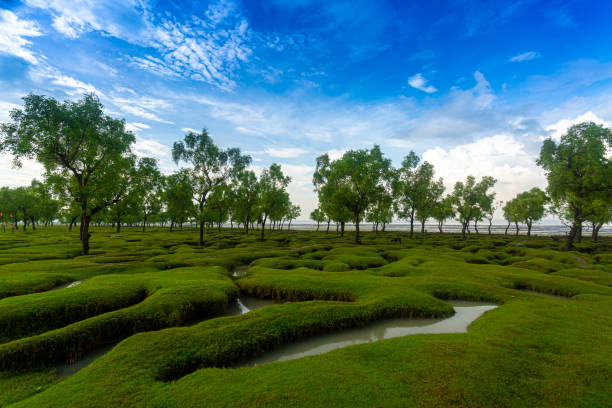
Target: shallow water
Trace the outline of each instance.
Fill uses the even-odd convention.
[[[246,295],[240,295],[233,304],[229,306],[225,313],[221,316],[214,316],[216,317],[240,315],[262,307],[278,304],[276,300],[262,299]],[[65,363],[56,365],[56,369],[57,375],[63,377],[70,376],[91,363],[111,350],[115,345],[111,345],[94,351],[87,354],[77,361],[71,364]],[[195,319],[185,324],[185,326],[191,326],[197,324],[214,317],[206,317],[201,319]]]
[[[231,276],[235,278],[240,278],[246,276],[249,268],[249,265],[240,265],[242,266],[235,267],[232,271],[232,272]]]
[[[53,290],[63,289],[75,287],[75,286],[79,285],[85,281],[85,279],[81,280],[77,280],[66,284],[60,285],[52,289]]]
[[[417,334],[462,333],[467,332],[468,325],[487,311],[498,307],[489,303],[458,301],[447,301],[454,306],[455,314],[449,318],[403,319],[389,319],[376,322],[361,328],[350,329],[335,333],[326,334],[295,342],[269,352],[244,364],[250,366],[272,362],[290,360],[313,355],[323,354],[336,349],[358,344],[375,342],[380,340]]]
[[[61,377],[65,377],[69,376],[73,374],[92,363],[93,361],[102,356],[112,349],[115,345],[114,344],[99,349],[92,352],[88,353],[80,359],[71,364],[67,363],[59,364],[55,366],[57,375]]]

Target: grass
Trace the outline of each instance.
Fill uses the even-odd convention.
[[[204,247],[198,247],[194,231],[161,231],[113,233],[103,229],[96,231],[90,256],[78,256],[78,234],[55,228],[34,233],[0,234],[0,406],[47,407],[149,406],[156,407],[225,406],[417,406],[514,407],[537,406],[600,407],[612,406],[612,292],[612,240],[582,244],[577,252],[561,252],[560,243],[551,239],[481,235],[464,241],[452,235],[418,235],[412,240],[402,236],[403,245],[391,244],[390,239],[401,234],[363,234],[364,245],[356,246],[332,233],[275,232],[264,243],[236,231],[208,232]],[[322,355],[253,367],[228,368],[286,343],[391,317],[442,317],[454,313],[444,299],[484,300],[502,305],[473,322],[466,334],[416,335],[345,348]],[[240,291],[256,296],[291,302],[254,310],[246,315],[219,317]],[[53,365],[77,359],[87,352],[118,341],[119,345],[87,367],[67,378],[58,377]],[[250,264],[246,278],[231,280],[233,267]],[[51,290],[61,284],[87,279],[75,288]],[[183,326],[187,321],[204,317],[210,318],[192,326]]]

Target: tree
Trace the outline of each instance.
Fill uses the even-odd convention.
[[[595,207],[595,210],[591,216],[587,219],[592,222],[592,240],[597,243],[598,240],[598,235],[601,228],[606,224],[612,222],[612,205],[605,203],[601,201],[597,201],[591,204]]]
[[[204,228],[204,208],[209,194],[214,188],[227,183],[252,162],[250,156],[244,156],[240,154],[240,149],[236,148],[221,149],[215,145],[206,128],[200,133],[189,132],[185,136],[184,141],[174,142],[172,153],[173,159],[177,164],[182,161],[189,163],[192,167],[190,172],[193,189],[193,198],[197,205],[196,210],[200,228],[199,244],[203,246]]]
[[[516,236],[519,232],[519,228],[518,223],[521,219],[520,210],[518,203],[518,201],[515,197],[514,199],[510,200],[506,203],[502,209],[503,210],[504,218],[509,222],[505,230],[505,235],[507,235],[509,227],[514,222],[516,226]]]
[[[45,166],[47,180],[53,183],[62,184],[80,208],[82,253],[89,254],[89,226],[92,216],[115,202],[123,193],[114,181],[126,169],[126,157],[130,152],[135,139],[134,135],[126,130],[124,121],[111,118],[104,114],[102,105],[96,95],[90,94],[75,102],[67,101],[60,103],[53,98],[30,94],[24,98],[24,108],[11,111],[10,115],[13,123],[1,124],[0,150],[9,151],[14,155],[14,164],[19,166],[21,157],[34,158]]]
[[[609,206],[612,201],[612,166],[609,154],[612,143],[612,130],[590,122],[575,125],[569,128],[566,134],[561,137],[558,143],[550,138],[544,141],[537,164],[545,170],[548,183],[547,191],[552,201],[555,212],[562,218],[571,222],[571,228],[567,238],[565,249],[571,249],[575,240],[582,228],[583,222],[593,216],[602,207],[592,204],[600,201]]]
[[[451,196],[447,196],[442,199],[440,199],[433,204],[432,212],[432,216],[438,223],[438,228],[440,233],[444,232],[442,228],[445,221],[455,217],[455,212],[453,208],[453,199]]]
[[[542,219],[546,213],[546,209],[545,206],[548,201],[548,197],[546,196],[545,192],[536,187],[528,191],[520,193],[515,197],[516,203],[516,218],[520,221],[527,225],[527,236],[530,236],[533,223]]]
[[[273,163],[268,169],[264,169],[260,177],[258,189],[260,193],[259,207],[261,212],[261,241],[264,240],[265,225],[268,218],[278,213],[280,208],[288,201],[288,194],[285,190],[291,180],[290,176],[284,176],[281,169],[280,165]]]
[[[313,210],[310,214],[310,219],[316,222],[317,222],[317,232],[319,231],[320,223],[325,221],[326,217],[324,212],[322,211],[320,207]]]
[[[132,182],[135,195],[135,203],[143,223],[141,231],[145,231],[147,222],[151,215],[155,214],[161,211],[161,187],[162,177],[155,159],[144,157],[139,160]]]
[[[301,214],[301,210],[300,206],[296,205],[290,205],[288,212],[287,210],[286,218],[288,221],[288,230],[290,230],[291,221],[297,219]]]
[[[315,186],[319,185],[323,192],[322,196],[326,201],[328,196],[331,202],[339,203],[350,213],[355,224],[355,242],[360,244],[360,234],[359,225],[362,217],[375,198],[386,188],[384,183],[390,180],[391,161],[383,156],[379,146],[375,145],[372,149],[352,150],[348,151],[339,159],[332,162],[325,155],[317,159],[317,168],[314,179]],[[322,168],[319,167],[319,159],[326,166]],[[323,179],[327,180],[325,184],[320,184]],[[319,172],[321,177],[316,176]]]
[[[490,196],[487,191],[493,187],[496,181],[493,177],[487,176],[483,177],[481,181],[477,183],[473,176],[468,176],[466,182],[457,182],[454,187],[454,190],[452,195],[458,221],[462,223],[462,235],[465,240],[466,236],[466,232],[470,222],[483,213],[483,206],[488,200],[483,197]]]
[[[237,220],[243,223],[245,228],[245,232],[248,236],[250,224],[258,218],[257,207],[260,197],[260,185],[254,172],[249,170],[243,170],[238,176],[235,185],[235,190],[234,195],[236,198],[234,204],[234,214]]]
[[[397,211],[399,217],[410,221],[410,235],[412,238],[414,231],[414,223],[415,219],[421,222],[421,232],[424,232],[424,226],[427,219],[431,217],[434,203],[440,198],[444,191],[444,187],[442,179],[435,181],[434,176],[434,166],[427,162],[424,162],[418,166],[420,159],[412,150],[403,160],[402,165],[398,171],[398,177],[394,188],[397,198]]]
[[[171,222],[170,231],[173,230],[174,225],[182,225],[194,212],[194,207],[192,199],[193,193],[193,189],[190,180],[190,175],[188,169],[184,169],[165,177],[164,176],[162,197],[166,207],[166,211]]]
[[[341,194],[336,194],[340,187],[341,180],[337,179],[330,179],[331,171],[331,163],[328,154],[320,155],[316,160],[316,169],[313,175],[313,184],[317,193],[321,209],[328,216],[327,234],[329,230],[330,219],[340,225],[341,237],[344,236],[345,223],[350,221],[352,216],[351,212],[344,204],[344,199]]]
[[[60,201],[54,199],[51,186],[47,183],[40,182],[34,179],[31,184],[31,186],[34,192],[36,199],[40,221],[44,222],[45,227],[53,222],[58,215],[60,207]]]
[[[373,228],[377,233],[379,225],[382,224],[382,231],[384,231],[387,224],[391,222],[393,217],[393,198],[391,188],[386,188],[384,189],[380,189],[379,194],[373,201],[367,211],[366,221],[373,223]],[[392,180],[386,184],[389,187],[393,186],[393,182]]]

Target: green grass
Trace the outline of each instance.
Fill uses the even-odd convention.
[[[113,232],[103,229],[95,231],[90,256],[78,256],[78,234],[57,228],[31,233],[0,234],[0,406],[29,407],[97,407],[120,406],[179,407],[202,406],[405,406],[524,407],[529,406],[608,407],[612,402],[612,240],[581,244],[579,252],[561,252],[560,242],[548,238],[473,235],[464,241],[452,235],[418,235],[412,240],[402,236],[403,245],[391,244],[390,239],[401,234],[364,233],[364,245],[357,246],[333,233],[276,232],[260,243],[255,233],[247,236],[237,231],[207,232],[205,246],[196,246],[196,231]],[[468,333],[410,336],[340,349],[323,355],[253,367],[229,368],[281,345],[320,334],[364,325],[387,317],[444,317],[454,313],[445,299],[481,300],[501,304],[471,324]],[[262,298],[273,298],[288,302],[262,308],[240,316],[219,317],[240,291]],[[119,342],[112,350],[69,378],[58,377],[53,365],[80,358],[85,352]],[[250,264],[247,276],[234,281],[229,274],[234,267]],[[74,288],[53,290],[56,286],[81,279],[87,280]],[[179,327],[194,318],[210,318],[192,326]]]

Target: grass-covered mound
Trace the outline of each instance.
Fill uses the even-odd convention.
[[[612,375],[612,292],[612,242],[585,243],[575,252],[562,252],[557,241],[547,238],[473,236],[465,241],[449,235],[417,235],[412,241],[404,236],[402,245],[391,243],[392,234],[364,234],[364,245],[356,246],[331,233],[275,232],[264,243],[236,231],[209,232],[204,247],[196,246],[196,232],[98,232],[90,256],[77,256],[78,237],[64,230],[0,235],[0,378],[0,406],[46,407],[151,406],[157,407],[222,406],[610,406],[612,390],[608,380]],[[467,334],[410,336],[338,350],[324,355],[248,368],[228,368],[281,345],[318,334],[363,325],[383,318],[447,316],[454,312],[444,299],[484,300],[502,305],[474,322]],[[218,317],[240,291],[255,296],[282,300],[287,303],[261,308],[242,316]],[[121,341],[117,346],[89,366],[67,378],[57,377],[53,364],[74,360],[88,351]],[[246,277],[232,281],[231,269],[250,264]],[[61,284],[87,279],[74,288],[51,290]],[[212,318],[191,326],[175,327],[205,316]]]

